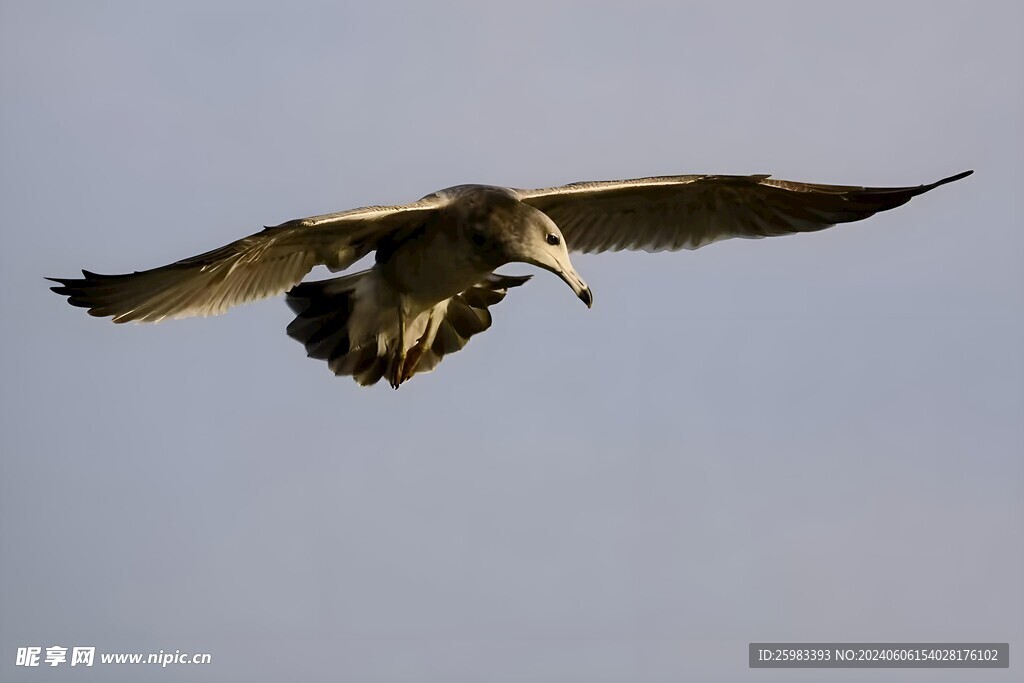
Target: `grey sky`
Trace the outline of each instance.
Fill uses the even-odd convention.
[[[1024,234],[1019,195],[1024,182],[1024,52],[1018,3],[842,3],[442,5],[30,2],[0,2],[0,371],[0,679],[11,680],[140,681],[812,681],[822,673],[747,670],[748,640],[1008,640],[1018,660],[1024,641]],[[865,222],[811,235],[717,244],[693,253],[576,256],[573,263],[596,292],[590,312],[547,272],[494,308],[494,328],[398,392],[335,378],[283,332],[292,315],[280,299],[245,306],[219,318],[125,327],[90,318],[47,291],[42,277],[144,269],[221,245],[268,223],[367,204],[402,202],[462,181],[531,187],[581,180],[691,172],[758,173],[814,182],[905,185],[930,181],[971,167],[976,175]],[[96,645],[100,651],[187,650],[213,653],[209,667],[16,670],[18,645]],[[829,672],[830,680],[960,681],[963,672]],[[984,673],[993,682],[1020,676],[1017,667]]]

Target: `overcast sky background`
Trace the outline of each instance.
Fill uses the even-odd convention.
[[[0,370],[0,678],[6,681],[267,681],[436,682],[813,681],[823,672],[747,670],[748,641],[1009,641],[1017,664],[984,679],[1019,680],[1024,630],[1024,162],[1024,11],[1019,3],[987,3],[497,4],[492,5],[19,2],[0,2]],[[544,272],[495,308],[493,329],[397,392],[334,377],[283,333],[291,314],[280,298],[245,306],[219,318],[122,327],[91,318],[49,292],[42,277],[147,269],[221,245],[270,223],[367,204],[403,202],[460,182],[526,186],[671,173],[762,173],[813,182],[900,185],[928,182],[971,167],[977,174],[866,222],[790,238],[720,243],[693,253],[576,256],[573,263],[596,292],[589,312],[558,279]],[[15,669],[15,649],[27,645],[95,645],[100,652],[209,651],[212,666]],[[978,677],[963,671],[829,671],[829,680],[960,681]]]

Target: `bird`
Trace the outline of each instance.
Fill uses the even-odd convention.
[[[120,275],[104,275],[82,270],[83,278],[45,278],[59,284],[50,289],[94,316],[109,317],[117,324],[220,314],[233,306],[283,293],[295,316],[285,332],[303,344],[309,357],[325,361],[335,375],[352,377],[361,386],[373,385],[384,378],[396,389],[417,374],[432,371],[444,357],[463,348],[469,339],[492,326],[491,307],[533,276],[505,276],[494,271],[509,263],[524,263],[549,271],[564,281],[588,308],[593,305],[593,292],[571,264],[570,252],[693,250],[727,238],[759,238],[817,231],[839,224],[857,221],[904,204],[914,197],[972,174],[970,170],[931,183],[904,187],[871,187],[817,184],[773,179],[770,175],[687,175],[576,183],[530,190],[476,184],[452,186],[405,205],[372,206],[293,220],[257,232],[219,248],[157,268]],[[374,251],[372,268],[324,280],[302,282],[315,266],[324,265],[332,272],[343,271]]]

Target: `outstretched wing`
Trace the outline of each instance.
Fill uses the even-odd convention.
[[[626,249],[650,251],[695,249],[719,240],[735,237],[755,238],[821,230],[838,223],[856,221],[901,205],[918,195],[971,174],[970,170],[930,184],[912,187],[882,188],[813,184],[771,179],[768,175],[737,176],[699,175],[642,178],[633,180],[576,183],[558,187],[533,190],[516,190],[521,200],[543,211],[560,227],[569,250],[593,253]]]
[[[314,266],[324,264],[334,270],[344,269],[374,249],[382,238],[394,232],[417,224],[443,203],[439,197],[432,195],[417,202],[401,206],[376,206],[289,221],[235,241],[223,247],[155,269],[120,275],[104,275],[83,271],[83,279],[47,278],[60,284],[51,290],[67,297],[70,304],[88,309],[91,316],[111,316],[114,322],[157,322],[164,319],[221,314],[231,306],[283,293],[299,283]]]

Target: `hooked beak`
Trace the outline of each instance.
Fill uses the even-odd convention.
[[[580,277],[573,271],[570,273],[559,273],[560,277],[571,287],[581,301],[587,305],[588,309],[592,307],[593,301],[593,295],[591,290],[588,285],[579,278]]]
[[[586,286],[579,295],[579,298],[587,305],[588,309],[592,307],[593,301],[593,297],[592,292],[588,286]]]
[[[593,302],[593,295],[591,290],[574,269],[566,256],[565,258],[557,258],[551,257],[535,260],[534,264],[555,274],[570,286],[579,299],[591,309]]]

